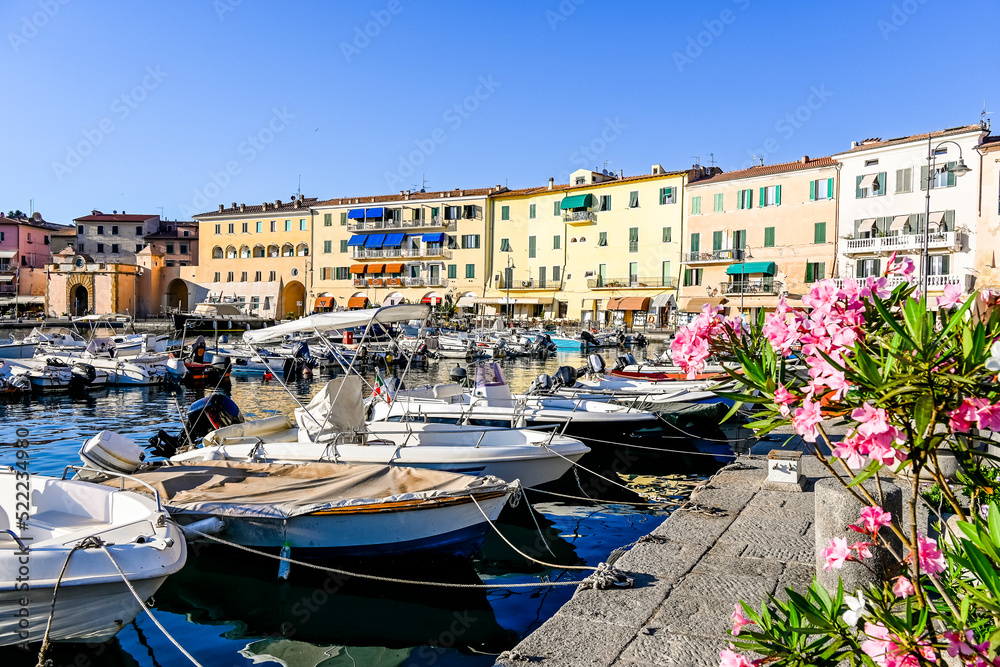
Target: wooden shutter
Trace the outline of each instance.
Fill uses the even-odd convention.
[[[810,201],[815,201],[817,197],[817,191],[818,181],[813,179],[810,183]]]
[[[759,187],[759,205],[763,207],[764,206],[768,205],[766,197],[766,187]]]
[[[536,255],[536,236],[529,236],[529,249],[528,247],[529,253],[529,258],[534,258]]]
[[[767,227],[764,231],[764,247],[773,247],[775,242],[775,227]]]
[[[723,231],[713,231],[713,251],[717,251],[722,249],[722,239]]]
[[[690,250],[693,252],[700,252],[700,233],[692,233],[691,236]]]
[[[813,263],[806,263],[806,269],[805,282],[809,283],[813,282],[814,278],[813,271]]]
[[[944,216],[943,223],[945,228],[946,229],[942,231],[955,231],[955,210],[946,210]]]
[[[825,280],[825,262],[821,262],[817,264],[817,269],[815,279],[818,280]]]
[[[819,222],[814,224],[814,243],[819,244],[826,243],[826,222]]]
[[[861,180],[862,182],[863,175],[858,175],[856,178],[856,198],[862,198],[862,190],[860,186]]]
[[[827,195],[830,199],[834,198],[834,178],[827,178]]]
[[[886,188],[887,172],[880,172],[878,176],[879,186],[878,194],[883,196],[886,192]]]
[[[946,164],[947,171],[947,185],[950,187],[956,185],[956,174],[952,170],[955,168],[956,162],[953,161]]]
[[[928,167],[925,165],[921,167],[921,171],[920,190],[927,190],[928,172]]]
[[[775,198],[774,205],[781,205],[781,184],[775,186]]]

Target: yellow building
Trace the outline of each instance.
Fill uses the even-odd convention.
[[[492,224],[489,198],[506,189],[498,185],[490,188],[428,192],[402,191],[398,194],[334,199],[312,204],[315,215],[315,266],[308,298],[310,309],[358,308],[407,302],[440,304],[449,301],[461,308],[474,308],[474,300],[483,296],[489,272],[488,254]]]
[[[653,165],[649,174],[625,177],[583,169],[572,173],[569,184],[556,185],[551,178],[547,186],[511,191],[491,198],[495,222],[491,281],[484,303],[496,312],[505,312],[516,318],[568,319],[640,326],[648,321],[660,326],[674,307],[684,222],[683,191],[689,177],[711,173],[699,167],[686,171],[667,172],[659,165]]]
[[[250,312],[265,317],[283,318],[306,314],[312,309],[306,297],[311,265],[313,214],[310,208],[317,200],[300,196],[290,201],[265,202],[259,205],[233,204],[228,207],[220,204],[218,210],[193,216],[199,225],[200,264],[196,267],[179,267],[176,276],[167,282],[164,298],[167,308],[189,309],[198,303],[208,300],[230,300],[246,306]]]
[[[980,289],[987,288],[1000,291],[1000,136],[985,138],[977,149],[981,156],[982,174],[981,178],[979,215],[975,230],[976,238],[976,249],[975,266],[977,278],[975,288]]]
[[[723,305],[731,315],[743,310],[752,314],[758,309],[773,309],[782,294],[793,304],[809,291],[812,282],[836,276],[838,165],[831,157],[811,159],[804,157],[798,161],[717,174],[688,183],[685,205],[689,214],[685,236],[680,309],[691,316],[700,312],[703,304]]]

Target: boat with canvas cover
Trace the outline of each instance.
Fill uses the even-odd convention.
[[[143,601],[154,594],[167,577],[183,567],[187,554],[185,541],[160,505],[156,494],[143,487],[149,496],[81,481],[30,475],[30,504],[16,502],[29,486],[28,476],[17,469],[0,470],[0,599],[0,647],[42,640],[52,603],[53,591],[64,564],[48,640],[55,642],[105,642],[131,622],[142,609],[142,604],[134,597],[100,543],[105,545]],[[23,567],[25,555],[30,559],[30,582],[23,584]],[[31,507],[27,511],[15,513],[18,505]],[[28,619],[27,637],[23,626],[19,620]],[[27,527],[16,530],[23,517]]]

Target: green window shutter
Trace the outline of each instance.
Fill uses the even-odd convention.
[[[747,197],[747,204],[746,208],[748,209],[752,209],[753,208],[752,197],[752,189],[747,189],[746,193]],[[760,205],[758,202],[758,206]]]
[[[826,277],[825,272],[825,262],[818,263],[818,268],[816,272],[816,280],[825,280]]]
[[[466,279],[475,279],[475,264],[466,264]]]
[[[691,207],[691,211],[692,215],[700,214],[701,204],[701,197],[697,196],[692,198]]]
[[[346,226],[347,222],[347,212],[345,211],[346,212],[341,212],[340,217],[340,223],[342,226]]]
[[[532,220],[536,218],[536,204],[531,204],[529,207],[529,216]]]
[[[557,249],[556,250],[560,249],[561,245],[561,236],[556,234],[553,238],[553,249]]]
[[[814,243],[819,244],[826,243],[826,222],[817,222],[814,226]]]
[[[332,241],[328,240],[327,240],[325,241],[324,242],[324,253],[328,253],[332,252]]]
[[[340,245],[340,253],[344,253],[348,252],[348,240],[341,240]]]
[[[952,161],[947,163],[946,167],[948,171],[947,176],[947,186],[950,187],[956,185],[956,175],[953,170],[956,166],[956,162]]]
[[[713,231],[713,251],[718,251],[722,249],[723,235],[723,231]]]
[[[812,180],[810,183],[810,201],[815,201],[817,194],[817,187],[818,181]]]
[[[700,252],[700,233],[693,233],[691,235],[690,250],[693,252]]]
[[[501,207],[501,219],[505,221],[510,219],[510,206],[505,205]]]
[[[529,247],[528,252],[529,258],[536,258],[536,236],[529,236]]]
[[[928,167],[925,165],[921,166],[921,170],[920,187],[921,190],[927,190],[928,171]]]
[[[629,242],[638,242],[639,231],[637,227],[632,227],[629,231]]]
[[[684,286],[691,286],[692,271],[691,269],[684,269]]]
[[[723,212],[723,193],[718,193],[714,195],[714,212]]]
[[[598,246],[607,246],[607,232],[599,232],[599,237]]]
[[[672,240],[672,227],[664,227],[662,231],[662,243],[670,243]]]
[[[766,187],[759,187],[759,206],[763,207],[770,204],[766,199]]]
[[[775,241],[775,227],[767,227],[764,231],[764,247],[774,247]]]
[[[883,196],[886,192],[887,172],[880,172],[878,178],[879,183],[879,187],[878,194]]]
[[[856,198],[862,198],[862,190],[860,186],[863,176],[864,175],[858,175],[856,178]]]
[[[943,255],[942,258],[942,271],[944,275],[950,274],[950,255]]]
[[[834,178],[827,178],[827,197],[831,199],[834,198]]]
[[[556,200],[558,201],[553,202],[553,215],[558,216],[559,216],[561,212],[560,207],[560,201]]]
[[[775,205],[781,205],[781,184],[775,186]]]
[[[806,263],[806,269],[805,282],[809,283],[813,282],[814,277],[813,274],[813,263]]]
[[[942,231],[955,231],[955,210],[946,210],[945,213],[943,222],[945,229]]]
[[[324,213],[324,226],[332,226],[332,213]],[[260,227],[261,223],[258,221],[258,232],[260,232]]]
[[[449,279],[455,279],[457,276],[457,265],[453,264],[449,264],[447,267],[447,275]]]

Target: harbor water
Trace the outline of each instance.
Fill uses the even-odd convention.
[[[292,566],[289,581],[277,580],[278,562],[223,546],[192,547],[186,567],[168,580],[152,600],[151,610],[170,633],[203,665],[271,665],[332,667],[342,665],[491,665],[499,652],[510,648],[549,617],[573,594],[574,586],[548,587],[546,581],[579,581],[587,572],[546,567],[525,560],[491,532],[479,554],[469,562],[333,563],[345,570],[419,582],[488,583],[490,588],[450,588],[363,579]],[[61,476],[66,465],[78,464],[80,443],[103,428],[113,430],[143,443],[160,429],[175,434],[187,406],[205,394],[203,389],[107,388],[76,397],[63,394],[38,395],[0,402],[0,444],[13,442],[16,429],[28,429],[31,473]],[[661,523],[673,505],[637,505],[643,498],[581,470],[567,475],[558,488],[562,493],[612,502],[594,502],[528,492],[527,501],[506,509],[497,526],[511,542],[534,558],[561,565],[598,565],[616,548],[632,543]],[[728,461],[728,447],[675,435],[666,446],[689,454],[617,449],[612,443],[586,443],[602,454],[583,461],[606,478],[636,486],[663,499],[681,502],[696,483]],[[187,660],[142,613],[133,624],[125,627],[113,641],[98,645],[54,645],[49,655],[53,665],[139,665],[152,667],[187,664]],[[288,413],[316,393],[329,377],[318,371],[314,377],[290,381],[287,392],[277,380],[265,383],[260,376],[233,377],[229,393],[249,419]],[[561,352],[548,360],[514,359],[502,363],[513,390],[522,391],[541,372],[551,373],[560,365],[582,366],[586,362],[581,354]],[[456,361],[443,359],[424,369],[412,369],[406,378],[407,386],[446,381]],[[14,648],[0,649],[0,665],[34,665],[37,654]],[[0,465],[14,464],[14,449],[0,446]],[[526,588],[507,587],[514,584],[537,584]]]

